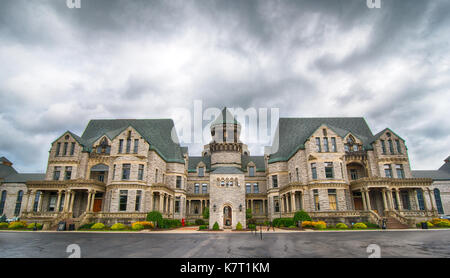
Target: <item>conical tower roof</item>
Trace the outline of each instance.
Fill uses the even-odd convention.
[[[225,106],[219,115],[214,121],[211,125],[212,126],[227,124],[233,124],[240,125],[239,123],[231,113]]]

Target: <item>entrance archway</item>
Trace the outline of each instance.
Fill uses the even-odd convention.
[[[232,211],[230,206],[226,206],[224,207],[223,216],[223,226],[226,227],[231,227],[232,223]]]

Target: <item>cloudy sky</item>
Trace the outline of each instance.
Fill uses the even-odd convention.
[[[374,134],[388,126],[406,140],[413,169],[436,169],[450,153],[450,1],[444,0],[382,0],[381,9],[368,9],[366,0],[292,1],[209,0],[151,1],[81,0],[81,9],[68,9],[65,0],[32,1],[26,0],[0,0],[0,153],[13,161],[17,170],[24,172],[45,171],[50,143],[68,129],[81,136],[89,119],[108,118],[174,118],[179,129],[184,121],[179,108],[193,109],[194,100],[201,100],[204,107],[279,108],[280,117],[346,116],[364,116]],[[191,155],[200,155],[200,145],[190,148]],[[261,154],[261,148],[255,147],[251,154]]]

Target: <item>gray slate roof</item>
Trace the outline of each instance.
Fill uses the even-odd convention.
[[[206,166],[206,170],[209,171],[211,170],[211,156],[207,155],[209,156],[189,156],[188,169],[189,172],[195,172],[196,170],[197,165],[202,161]]]
[[[269,159],[269,163],[280,161],[286,161],[296,153],[300,149],[304,149],[304,144],[309,137],[323,124],[336,132],[339,136],[343,137],[350,132],[359,139],[362,140],[364,148],[367,150],[373,149],[371,144],[373,140],[373,135],[364,118],[360,117],[340,117],[336,118],[279,118],[278,131],[279,147],[277,151],[271,154]]]
[[[154,150],[167,162],[175,162],[184,163],[183,152],[178,142],[173,142],[171,133],[174,126],[173,120],[169,119],[115,119],[111,120],[91,120],[88,124],[81,138],[82,144],[90,151],[94,142],[105,135],[110,139],[114,138],[131,125],[139,133],[141,134],[146,141],[150,143],[150,149]]]
[[[438,170],[446,172],[450,174],[450,155],[449,157],[445,159],[445,162]]]
[[[264,156],[253,156],[241,155],[242,169],[245,171],[247,171],[247,164],[252,161],[254,164],[255,162],[256,170],[259,171],[265,171],[265,165]]]
[[[4,178],[13,174],[16,174],[17,172],[12,166],[4,165],[5,164],[0,164],[0,178]]]
[[[28,181],[44,180],[45,178],[45,174],[39,173],[17,173],[10,175],[4,179],[3,183],[25,183]]]
[[[242,170],[236,167],[218,167],[213,169],[212,173],[217,174],[242,174],[243,172]]]
[[[444,172],[446,171],[436,170],[414,170],[416,171],[411,171],[414,178],[430,178],[434,180],[450,180],[450,173]]]

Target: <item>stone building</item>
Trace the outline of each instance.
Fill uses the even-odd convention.
[[[124,223],[144,219],[148,211],[158,210],[167,218],[194,220],[202,217],[202,213],[208,206],[210,213],[210,228],[216,221],[221,228],[235,228],[239,222],[246,227],[246,209],[251,209],[253,219],[260,222],[280,217],[292,217],[296,211],[305,210],[314,218],[332,223],[365,221],[377,222],[385,216],[391,225],[409,226],[437,215],[435,196],[432,192],[432,178],[412,177],[405,140],[388,128],[374,135],[363,118],[280,118],[272,146],[267,147],[264,156],[252,156],[246,144],[240,140],[241,125],[225,107],[211,126],[211,142],[204,146],[201,156],[189,156],[188,149],[177,142],[173,121],[169,119],[117,120],[90,120],[81,137],[68,130],[51,144],[45,178],[27,179],[26,183],[19,183],[23,192],[21,211],[22,218],[45,223],[48,228],[63,220],[73,221],[78,225],[89,222]],[[16,194],[11,183],[3,183],[0,188],[7,196]]]

